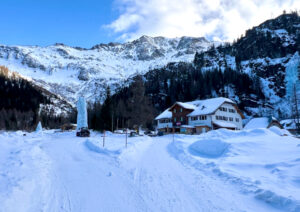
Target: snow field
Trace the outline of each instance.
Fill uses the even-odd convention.
[[[75,132],[57,133],[53,130],[40,133],[28,133],[25,137],[23,132],[0,132],[0,211],[7,212],[14,211],[206,211],[299,211],[300,181],[299,175],[300,165],[300,141],[290,136],[280,136],[270,130],[261,129],[239,131],[219,130],[196,136],[184,135],[175,135],[175,142],[172,135],[151,138],[146,136],[128,138],[128,145],[125,149],[125,135],[106,133],[104,149],[102,145],[103,135],[92,131],[90,138],[81,138],[75,137]]]
[[[284,211],[300,211],[300,186],[299,182],[300,164],[300,140],[290,136],[279,136],[288,134],[285,131],[275,127],[269,130],[265,129],[258,129],[239,131],[235,132],[221,129],[222,130],[212,131],[203,135],[188,140],[184,138],[180,138],[178,143],[173,145],[173,152],[177,152],[176,158],[183,162],[201,170],[209,170],[217,176],[236,185],[242,193],[253,195],[256,199],[261,200],[275,208]]]

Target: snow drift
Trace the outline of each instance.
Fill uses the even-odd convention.
[[[230,182],[238,187],[242,193],[248,194],[252,194],[254,198],[262,201],[279,210],[293,212],[300,211],[300,179],[299,175],[300,171],[300,140],[293,137],[284,130],[272,126],[270,129],[258,129],[237,131],[233,131],[222,129],[189,138],[182,136],[169,148],[176,159],[199,170],[205,170],[208,175],[213,175],[221,178],[227,182]]]
[[[189,150],[191,154],[203,157],[214,158],[220,157],[221,156],[228,150],[229,144],[220,139],[213,139],[209,140],[201,140],[196,142],[191,145],[190,144]]]

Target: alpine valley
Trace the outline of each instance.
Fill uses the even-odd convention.
[[[89,102],[99,102],[103,103],[106,97],[106,88],[109,86],[112,93],[121,96],[122,92],[134,82],[137,76],[142,76],[144,83],[145,92],[150,98],[153,106],[158,113],[176,101],[187,101],[209,97],[220,96],[227,96],[235,100],[248,116],[261,115],[273,115],[279,117],[290,117],[292,112],[290,101],[293,90],[300,91],[299,81],[300,71],[299,67],[300,55],[300,16],[296,13],[282,15],[246,31],[245,35],[231,43],[221,43],[211,42],[202,37],[198,38],[189,37],[173,38],[143,36],[136,40],[124,43],[112,43],[96,45],[89,49],[77,47],[70,47],[63,44],[57,44],[45,47],[35,46],[0,46],[0,64],[28,79],[34,84],[50,92],[74,105],[79,96],[85,96]],[[291,88],[292,84],[296,84],[296,89]],[[113,99],[118,102],[118,97]]]

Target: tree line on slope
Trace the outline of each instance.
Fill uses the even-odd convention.
[[[261,89],[260,81],[255,77],[252,78],[248,75],[228,68],[224,70],[215,69],[208,71],[204,71],[197,69],[191,63],[172,63],[161,69],[155,69],[142,76],[138,75],[131,79],[132,83],[128,86],[122,88],[115,94],[111,96],[109,87],[107,90],[107,96],[106,100],[103,104],[95,103],[89,107],[89,124],[90,128],[98,130],[107,130],[138,127],[141,126],[145,128],[153,129],[154,119],[158,114],[169,107],[177,101],[191,101],[197,99],[202,99],[220,96],[234,98],[238,97],[238,103],[240,108],[244,110],[246,106],[254,105],[253,100],[264,99]]]
[[[5,66],[0,66],[0,130],[27,130],[29,131],[35,129],[38,121],[42,121],[43,126],[51,128],[58,128],[61,124],[69,121],[69,117],[55,116],[52,114],[46,113],[45,111],[40,113],[40,104],[49,104],[50,102],[49,98],[45,96],[34,86],[28,81],[16,73],[9,71]]]

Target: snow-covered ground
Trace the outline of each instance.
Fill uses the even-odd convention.
[[[19,211],[206,211],[300,211],[300,140],[289,136],[278,136],[274,130],[256,129],[246,131],[237,131],[219,130],[196,136],[182,135],[175,135],[174,140],[172,135],[151,138],[147,136],[128,138],[128,147],[125,149],[125,135],[107,133],[105,143],[105,148],[102,147],[102,134],[92,132],[91,138],[81,138],[75,137],[75,132],[68,132],[62,133],[51,131],[32,133],[23,136],[23,132],[0,132],[0,212]]]

